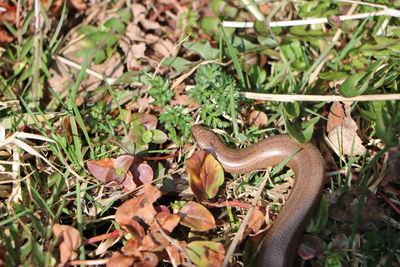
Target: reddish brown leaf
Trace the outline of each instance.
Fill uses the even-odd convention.
[[[152,181],[154,173],[153,174],[153,169],[146,163],[141,163],[139,164],[134,164],[132,165],[130,170],[133,175],[133,180],[137,186],[139,186],[146,183],[150,183]]]
[[[161,196],[161,191],[156,187],[150,184],[144,184],[144,194],[151,202],[152,203],[159,199]]]
[[[155,252],[164,250],[169,244],[169,242],[158,230],[157,232],[153,232],[145,236],[141,245],[139,248],[142,251],[153,251]]]
[[[14,6],[12,6],[2,2],[0,2],[0,7],[1,7],[6,10],[1,12],[0,13],[0,25],[4,24],[5,21],[12,25],[14,25],[16,21],[16,7]]]
[[[81,239],[79,231],[74,228],[74,227],[67,225],[54,224],[53,229],[52,227],[53,234],[61,239],[61,242],[59,246],[60,262],[60,264],[64,264],[68,262],[76,249],[78,249],[81,243]]]
[[[124,180],[127,173],[135,157],[128,155],[123,155],[115,159],[111,158],[107,158],[97,161],[89,161],[87,164],[89,170],[95,178],[105,183],[113,181],[120,183]]]
[[[122,254],[118,252],[114,252],[112,256],[108,262],[106,266],[109,267],[132,267],[135,261],[135,257],[133,256],[129,256]]]
[[[7,31],[0,28],[0,43],[9,43],[13,42],[14,38],[14,37],[7,32]]]
[[[206,208],[200,204],[195,202],[188,202],[179,210],[179,214],[181,218],[181,224],[185,225],[195,231],[206,231],[214,227],[215,227],[215,222],[214,218],[210,212]]]
[[[126,175],[124,180],[121,185],[124,187],[123,191],[130,191],[135,189],[136,187],[137,189],[137,184],[135,183],[134,178],[131,172],[129,170],[128,173]]]
[[[107,183],[114,180],[121,179],[119,175],[115,173],[114,169],[114,165],[115,159],[110,158],[106,158],[98,161],[88,161],[87,166],[89,170],[95,178],[104,183]]]
[[[124,227],[128,233],[129,232],[135,239],[139,240],[142,240],[145,235],[145,232],[143,228],[137,221],[133,220],[127,220],[120,223],[120,225]]]
[[[150,225],[154,218],[157,213],[154,208],[152,204],[155,201],[161,196],[161,192],[155,187],[149,184],[144,184],[145,194],[139,196],[135,198],[129,200],[125,202],[120,206],[118,208],[116,212],[115,217],[116,222],[120,224],[127,220],[136,219],[141,220],[147,224]]]

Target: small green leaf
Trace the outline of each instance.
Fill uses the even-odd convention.
[[[300,125],[294,125],[290,120],[286,119],[285,120],[285,124],[287,132],[298,141],[301,143],[305,143],[310,141],[313,133],[314,127],[315,124],[311,124],[303,130],[300,129],[302,128],[298,126]]]
[[[125,30],[125,25],[120,19],[116,18],[109,18],[104,24],[104,26],[108,28],[108,30],[112,30],[118,33],[122,34]]]
[[[331,72],[326,72],[320,73],[319,77],[324,80],[338,80],[346,78],[349,75],[345,72],[335,71],[329,71]]]
[[[157,129],[153,129],[152,132],[153,136],[152,137],[152,142],[157,144],[161,144],[166,142],[168,138],[168,136],[162,131]]]
[[[147,131],[143,133],[142,138],[143,142],[147,144],[151,142],[153,138],[153,132],[151,131]]]
[[[212,48],[208,42],[204,44],[203,43],[187,42],[186,42],[182,45],[186,48],[201,55],[205,60],[211,60],[217,58],[219,51],[218,49]]]
[[[171,58],[166,58],[166,59],[162,61],[162,65],[171,67],[175,69],[175,71],[180,72],[188,69],[193,63],[181,57],[169,57]]]

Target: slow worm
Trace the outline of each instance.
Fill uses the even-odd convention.
[[[287,164],[295,173],[295,180],[293,188],[286,203],[267,232],[261,244],[261,248],[257,262],[257,266],[278,267],[288,267],[293,265],[294,257],[298,247],[301,236],[308,219],[319,200],[324,182],[324,161],[321,154],[317,148],[310,143],[304,144],[300,144],[287,135],[281,135],[270,137],[248,147],[241,149],[235,149],[227,147],[220,138],[207,128],[199,125],[193,125],[191,130],[198,147],[213,154],[220,163],[226,172],[238,174],[244,174],[256,170],[264,169],[268,167],[277,165],[290,156],[294,154]]]

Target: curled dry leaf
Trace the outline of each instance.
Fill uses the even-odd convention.
[[[338,151],[346,155],[359,155],[364,154],[366,149],[362,144],[361,140],[357,133],[358,128],[356,122],[352,119],[351,115],[351,111],[350,104],[346,103],[334,102],[330,110],[328,117],[327,129],[328,133],[328,138],[336,149]]]
[[[219,163],[210,153],[203,151],[195,151],[191,157],[186,160],[186,166],[188,171],[189,177],[189,185],[197,200],[201,202],[204,200],[212,198],[216,196],[218,192],[219,188],[224,182],[224,174],[222,166]]]
[[[225,252],[224,247],[220,243],[209,241],[193,241],[187,245],[187,252],[191,261],[198,266],[221,266],[223,262],[225,256]]]
[[[145,222],[149,226],[152,222],[157,213],[152,204],[154,202],[161,196],[161,192],[155,187],[149,184],[145,184],[144,189],[145,193],[144,194],[129,200],[125,202],[120,206],[118,208],[116,212],[115,217],[116,222],[120,224],[128,220],[134,219]]]
[[[74,228],[74,227],[67,225],[54,224],[53,228],[52,229],[53,233],[55,236],[60,238],[61,242],[59,246],[60,262],[61,266],[62,265],[68,262],[76,249],[78,249],[81,243],[81,237],[79,231]]]
[[[206,231],[215,227],[215,221],[213,215],[205,207],[198,203],[194,202],[188,202],[180,209],[178,213],[181,219],[181,224],[186,226],[190,228],[195,231]]]

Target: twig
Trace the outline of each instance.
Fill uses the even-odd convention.
[[[35,0],[34,5],[35,22],[34,29],[34,45],[33,43],[34,49],[33,69],[32,94],[32,101],[30,104],[31,108],[37,108],[34,106],[38,103],[40,95],[39,90],[40,84],[39,86],[39,82],[40,62],[41,62],[40,55],[40,51],[39,44],[40,46],[40,41],[39,39],[41,34],[40,25],[40,5],[41,5],[39,0]]]
[[[88,266],[92,266],[96,265],[97,266],[102,265],[106,265],[109,261],[112,258],[105,258],[103,259],[98,259],[80,260],[73,260],[69,262],[68,263],[69,266],[76,266],[81,265]]]
[[[338,17],[341,21],[350,20],[363,19],[368,17],[379,16],[390,16],[400,18],[400,11],[395,9],[390,9],[388,8],[383,10],[374,12],[360,13],[352,15],[343,15]],[[313,18],[315,19],[297,20],[283,21],[273,22],[269,22],[268,27],[285,27],[315,24],[328,23],[328,18]],[[226,21],[221,22],[222,27],[239,28],[252,28],[255,24],[252,22],[248,22]]]
[[[226,267],[229,266],[229,261],[233,254],[237,246],[243,237],[244,232],[248,224],[251,217],[254,212],[258,202],[261,196],[261,194],[269,178],[269,175],[270,169],[268,169],[263,180],[260,185],[259,184],[258,190],[252,202],[252,208],[249,209],[246,215],[243,220],[241,225],[232,242],[227,252],[223,262],[222,267]]]
[[[242,3],[245,7],[258,21],[261,21],[265,20],[265,16],[260,11],[258,8],[258,7],[253,0],[241,0]]]
[[[101,80],[105,80],[109,85],[113,85],[117,79],[113,78],[107,78],[103,75],[92,70],[88,68],[86,69],[86,73],[95,77]],[[60,56],[53,56],[54,59],[58,61],[75,69],[80,70],[82,66],[72,61]]]
[[[293,95],[279,94],[268,94],[248,92],[242,92],[241,95],[246,98],[250,99],[270,101],[287,102],[309,101],[314,102],[346,102],[363,101],[361,102],[370,101],[381,101],[396,100],[400,100],[400,94],[386,94],[366,95],[362,95],[354,97],[349,98],[341,96],[335,95],[299,95],[291,94]]]

